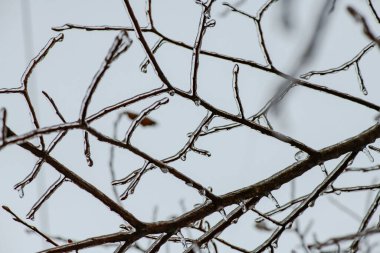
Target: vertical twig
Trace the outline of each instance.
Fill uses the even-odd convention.
[[[215,24],[215,20],[207,20],[210,19],[210,12],[211,6],[215,0],[207,0],[206,4],[201,2],[202,1],[197,2],[202,6],[202,11],[199,23],[197,35],[194,43],[192,56],[192,60],[190,76],[190,94],[195,97],[197,97],[198,79],[199,60],[202,43],[203,38],[205,33],[208,26],[214,26]]]
[[[0,111],[1,129],[0,144],[3,145],[6,143],[7,133],[7,128],[6,124],[7,120],[7,112],[6,108],[1,108]]]
[[[238,82],[239,65],[235,64],[234,68],[233,69],[233,77],[232,84],[234,93],[234,97],[237,105],[238,107],[239,112],[239,116],[244,119],[245,118],[244,113],[243,107],[241,101],[239,93]]]

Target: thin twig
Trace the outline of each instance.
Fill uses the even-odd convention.
[[[33,231],[42,237],[49,243],[55,246],[59,246],[60,245],[55,242],[45,234],[38,229],[34,226],[30,225],[29,224],[25,222],[16,215],[10,208],[6,206],[2,206],[3,209],[9,213],[14,217],[13,220],[24,225],[25,226],[29,229]]]
[[[130,140],[134,132],[137,127],[146,116],[151,112],[158,109],[161,106],[168,103],[169,101],[169,99],[167,98],[163,98],[153,103],[153,104],[146,108],[134,119],[125,135],[124,142],[127,142],[125,143],[130,144]]]
[[[28,219],[34,220],[35,213],[36,213],[46,200],[50,198],[53,193],[62,185],[65,180],[65,177],[62,177],[60,174],[60,176],[46,191],[38,200],[32,207],[26,217]]]
[[[234,93],[234,97],[236,101],[236,103],[238,107],[239,112],[239,116],[242,118],[245,118],[244,114],[244,110],[242,104],[239,93],[238,82],[239,65],[235,64],[234,68],[233,69],[233,77],[232,84]]]

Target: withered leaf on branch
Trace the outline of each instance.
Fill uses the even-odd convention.
[[[146,117],[141,121],[140,125],[145,126],[143,127],[148,126],[152,126],[157,125],[157,122],[148,117]],[[126,112],[128,117],[132,120],[136,118],[139,115],[133,112]]]

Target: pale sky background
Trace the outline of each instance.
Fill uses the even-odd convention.
[[[223,194],[254,183],[271,175],[294,162],[295,148],[246,128],[239,128],[234,130],[199,138],[196,146],[211,151],[212,157],[206,157],[193,153],[188,153],[186,162],[179,161],[172,164],[179,170],[205,186],[211,186],[216,194]],[[91,32],[70,30],[64,32],[65,39],[56,45],[33,73],[31,87],[42,127],[60,122],[41,92],[46,91],[53,97],[65,118],[70,122],[78,118],[81,102],[86,90],[118,32]],[[318,149],[338,142],[357,134],[373,125],[376,111],[328,95],[300,87],[293,89],[283,104],[280,116],[268,115],[275,129]],[[36,215],[35,222],[27,221],[50,234],[80,240],[93,236],[119,231],[121,220],[98,201],[71,183],[65,183]],[[35,55],[55,33],[51,27],[70,23],[88,25],[129,25],[129,19],[121,1],[79,0],[30,0],[32,47]],[[160,123],[156,128],[138,128],[132,140],[135,145],[156,158],[164,158],[177,152],[187,141],[186,134],[196,128],[205,115],[205,110],[177,96],[170,97],[166,94],[128,107],[131,111],[140,111],[161,97],[169,97],[171,102],[150,115]],[[308,40],[321,5],[325,1],[296,0],[290,14],[294,25],[293,30],[286,30],[282,23],[280,2],[273,5],[263,18],[264,34],[273,63],[279,70],[290,70]],[[361,26],[347,14],[346,5],[353,5],[365,15],[376,35],[380,30],[365,1],[338,1],[315,57],[303,72],[339,66],[353,57],[370,42],[362,33]],[[152,221],[153,209],[158,206],[158,219],[163,220],[182,213],[181,199],[188,210],[203,198],[194,190],[168,175],[156,170],[145,175],[133,195],[123,202],[125,207],[143,221]],[[131,32],[134,44],[107,72],[93,98],[89,111],[94,112],[106,106],[161,85],[151,67],[146,74],[140,72],[139,65],[144,58],[144,52]],[[37,159],[17,146],[10,146],[0,152],[0,204],[8,206],[22,218],[40,196],[41,189],[45,189],[59,177],[50,166],[43,166],[43,174],[25,188],[25,197],[20,199],[12,187],[29,173]],[[235,13],[220,17],[226,8],[220,0],[213,5],[211,16],[216,20],[216,26],[207,30],[202,48],[233,56],[265,63],[258,44],[254,22]],[[16,87],[29,60],[25,49],[22,22],[22,6],[27,0],[0,0],[0,87]],[[90,137],[94,166],[88,169],[83,153],[83,140],[81,131],[71,131],[52,153],[54,157],[113,198],[108,167],[109,146]],[[200,9],[192,0],[153,0],[153,16],[158,30],[171,38],[193,44],[197,31]],[[203,56],[200,60],[199,85],[200,96],[221,109],[237,113],[231,86],[233,63]],[[360,62],[365,83],[369,93],[366,97],[362,94],[353,68],[335,75],[312,77],[311,81],[376,103],[380,102],[379,71],[379,49],[373,48]],[[317,233],[319,240],[356,231],[360,223],[331,204],[327,197],[323,197],[300,218],[301,230],[313,219],[312,231]],[[247,116],[257,112],[267,101],[282,79],[258,70],[241,65],[239,79],[242,102]],[[25,233],[25,227],[13,221],[10,215],[0,209],[0,252],[35,252],[47,247],[38,236]],[[189,89],[191,51],[165,43],[155,56],[170,81],[177,87]],[[247,213],[239,222],[222,233],[221,237],[248,249],[253,249],[271,235],[254,230],[255,214]],[[10,126],[18,135],[32,129],[25,103],[20,95],[0,95],[0,107],[7,107]],[[143,163],[141,159],[119,148],[116,153],[117,178],[123,177]],[[308,193],[325,177],[319,168],[315,168],[296,180],[297,197]],[[337,199],[363,217],[369,200],[367,193],[341,194]],[[342,176],[335,185],[350,186],[379,182],[377,174]],[[280,239],[278,252],[288,252],[300,242],[293,233],[287,233]],[[112,136],[112,124],[116,117],[114,112],[93,125]],[[290,185],[286,185],[273,193],[281,205],[290,199]],[[135,0],[132,3],[141,25],[145,25],[144,2]],[[264,1],[250,1],[240,7],[253,15]],[[367,166],[372,165],[361,152],[355,161],[354,166]],[[257,207],[263,211],[274,208],[273,203],[264,198]],[[89,248],[82,252],[113,252],[113,248]],[[131,121],[123,120],[119,128],[121,137]],[[217,213],[208,218],[212,224],[222,217]],[[145,35],[152,46],[157,38],[150,34]],[[171,246],[171,252],[181,252],[181,245]],[[325,163],[330,172],[338,161]],[[375,7],[380,11],[380,1],[374,0]],[[217,119],[211,125],[217,125],[226,121]],[[373,153],[377,165],[380,155]],[[219,252],[233,252],[221,247]],[[140,245],[147,247],[148,241],[142,241]],[[117,189],[122,192],[127,186],[121,186]],[[46,140],[51,140],[55,135],[48,135]]]

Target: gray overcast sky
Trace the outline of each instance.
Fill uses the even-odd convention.
[[[234,130],[200,138],[196,145],[213,153],[210,158],[189,152],[186,162],[178,161],[172,165],[204,186],[212,186],[215,194],[223,194],[254,183],[271,175],[295,161],[294,156],[297,150],[285,144],[246,128],[239,128]],[[81,102],[86,90],[109,48],[117,32],[91,32],[71,30],[64,32],[65,39],[56,45],[34,72],[31,84],[33,102],[37,107],[41,126],[56,124],[60,121],[40,91],[45,90],[53,97],[67,121],[78,119]],[[301,87],[292,90],[281,106],[280,116],[270,115],[270,120],[275,129],[317,149],[336,143],[359,133],[374,124],[375,112],[355,104]],[[34,224],[51,234],[77,239],[118,231],[121,220],[89,195],[70,183],[65,183],[52,197],[36,216]],[[129,25],[129,19],[121,1],[79,0],[36,0],[30,1],[32,46],[35,55],[55,33],[51,27],[70,23],[88,25]],[[169,102],[150,116],[160,123],[154,128],[138,128],[131,142],[157,159],[176,153],[186,142],[188,133],[195,129],[205,115],[205,110],[174,95]],[[309,37],[322,1],[296,0],[289,14],[294,27],[286,31],[281,18],[281,3],[276,3],[264,15],[263,28],[269,51],[275,66],[284,71],[291,70]],[[380,30],[364,1],[345,0],[337,3],[315,57],[304,71],[325,69],[338,66],[349,60],[369,43],[358,24],[347,13],[346,6],[352,4],[365,14],[375,33]],[[142,220],[151,222],[154,208],[158,206],[158,220],[183,213],[182,200],[187,210],[203,200],[198,193],[169,176],[154,170],[145,176],[134,194],[125,201],[124,206]],[[152,68],[148,67],[147,74],[140,72],[139,65],[144,58],[144,53],[134,35],[130,33],[134,45],[112,67],[106,74],[94,96],[89,111],[94,112],[108,105],[161,85]],[[20,199],[12,186],[27,175],[37,159],[14,145],[0,151],[0,204],[10,206],[21,218],[25,216],[42,191],[58,178],[58,174],[49,166],[43,166],[43,175],[25,188],[25,198]],[[216,20],[216,26],[207,30],[202,48],[264,63],[257,39],[255,27],[252,21],[234,13],[224,16],[220,15],[227,9],[217,0],[210,15]],[[22,6],[27,0],[0,0],[0,87],[17,87],[27,63],[22,24]],[[88,169],[83,153],[83,139],[81,131],[71,131],[54,151],[52,155],[113,198],[108,167],[109,146],[91,137],[94,166]],[[192,44],[196,36],[200,9],[192,0],[153,0],[153,14],[156,26],[164,35]],[[199,95],[220,109],[237,113],[231,84],[233,63],[202,56],[200,62]],[[335,75],[312,77],[311,81],[377,103],[380,97],[379,76],[379,50],[375,47],[360,63],[369,95],[362,94],[353,68]],[[317,201],[315,207],[307,211],[301,219],[302,229],[310,220],[314,221],[313,231],[322,240],[334,235],[341,235],[356,230],[360,222],[338,210],[326,197]],[[280,78],[246,66],[240,66],[239,84],[243,104],[247,115],[252,115],[264,105],[281,82]],[[26,234],[23,226],[14,222],[7,213],[0,211],[0,252],[35,252],[47,246],[36,235]],[[165,43],[156,54],[158,61],[170,80],[179,88],[188,89],[190,77],[191,51]],[[220,236],[251,250],[271,234],[254,230],[254,214],[247,214],[237,223]],[[19,95],[1,95],[0,106],[8,108],[9,126],[19,134],[32,129],[25,103]],[[141,159],[119,148],[116,153],[117,178],[121,178],[143,164]],[[319,168],[315,168],[296,181],[297,196],[309,193],[324,177]],[[367,194],[356,193],[337,197],[343,204],[353,207],[360,217],[364,216]],[[338,185],[357,185],[379,181],[373,176],[345,177],[337,181]],[[111,136],[115,113],[95,123],[94,127]],[[288,252],[297,242],[294,234],[288,233],[279,242],[280,252]],[[280,204],[290,200],[290,186],[286,185],[274,193]],[[146,24],[143,1],[131,1],[141,24]],[[253,15],[265,1],[249,1],[240,7]],[[138,112],[159,98],[155,98],[130,106],[129,110]],[[359,154],[354,165],[371,165],[363,154]],[[275,206],[266,199],[259,203],[258,208],[269,210]],[[119,128],[120,139],[131,121],[123,120]],[[111,248],[95,248],[82,252],[112,252]],[[221,219],[220,214],[213,214],[209,220],[214,223]],[[150,46],[158,39],[150,33],[147,37]],[[338,161],[331,161],[325,165],[331,171]],[[172,246],[172,252],[179,252],[179,246]],[[212,125],[222,124],[224,120],[215,120]],[[376,8],[380,9],[380,2],[374,0]],[[380,158],[379,154],[374,154],[376,164]],[[122,186],[117,189],[121,192],[126,188]],[[48,141],[55,135],[48,135]]]

